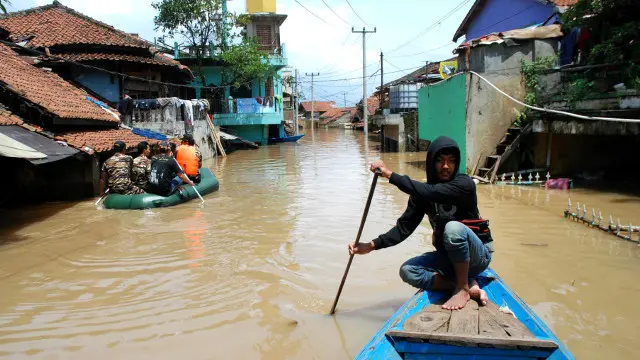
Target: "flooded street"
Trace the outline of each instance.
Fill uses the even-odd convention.
[[[299,143],[268,146],[252,151],[240,151],[206,163],[220,179],[220,191],[206,196],[204,206],[196,200],[170,208],[141,211],[95,210],[94,201],[68,204],[50,204],[13,211],[2,211],[0,254],[0,357],[52,359],[351,359],[396,309],[416,292],[398,277],[398,267],[408,258],[432,249],[427,219],[408,240],[398,246],[355,258],[335,318],[328,314],[348,258],[347,244],[355,239],[372,178],[367,163],[381,157],[391,169],[424,181],[424,171],[408,163],[424,160],[424,153],[380,154],[372,141],[366,149],[362,134],[335,130],[311,130]],[[640,357],[636,341],[640,336],[640,312],[636,307],[640,293],[640,247],[563,218],[569,192],[492,186],[478,186],[480,213],[490,220],[497,249],[491,266],[542,318],[579,359],[631,359]],[[405,208],[408,197],[384,180],[379,180],[362,240],[368,241],[391,228]],[[640,220],[640,199],[624,195],[577,190],[571,192],[571,199],[621,218],[622,224]],[[522,245],[539,242],[547,246]]]

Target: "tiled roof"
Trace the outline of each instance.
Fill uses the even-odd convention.
[[[4,107],[4,105],[0,103],[0,126],[9,125],[21,125],[23,124],[23,120]]]
[[[578,0],[551,0],[552,2],[558,6],[565,7],[571,6],[576,4],[577,2],[578,4]]]
[[[372,96],[374,97],[369,97],[367,100],[367,112],[369,116],[370,116],[374,115],[376,111],[379,107],[379,98],[376,96]]]
[[[162,54],[157,54],[152,58],[122,54],[106,53],[67,53],[65,54],[55,54],[55,57],[78,62],[107,60],[112,61],[121,61],[141,63],[166,66],[173,66],[177,67],[181,70],[191,73],[191,70],[187,67],[172,59]]]
[[[0,85],[33,103],[38,105],[48,112],[61,118],[70,119],[79,119],[112,122],[119,122],[117,110],[109,109],[112,114],[87,99],[87,93],[65,81],[56,74],[40,69],[28,64],[7,46],[0,44]]]
[[[324,112],[328,111],[333,108],[333,106],[337,103],[334,101],[315,101],[314,104],[314,111],[317,112]],[[312,102],[301,102],[302,107],[303,105],[304,110],[310,112],[312,109]]]
[[[131,130],[123,129],[110,129],[108,130],[80,131],[75,131],[57,134],[56,139],[65,141],[70,145],[79,149],[83,149],[85,146],[90,147],[97,152],[103,152],[111,150],[115,141],[122,141],[126,143],[128,149],[132,149],[137,146],[140,141],[147,141],[150,145],[159,142],[159,140],[151,139],[134,134]]]
[[[0,17],[0,27],[8,31],[11,35],[13,41],[31,38],[25,46],[34,48],[51,47],[58,45],[95,44],[124,47],[146,48],[150,46],[146,41],[116,29],[108,25],[77,12],[54,1],[53,4],[18,12],[10,13]]]

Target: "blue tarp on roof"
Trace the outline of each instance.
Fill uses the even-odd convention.
[[[157,132],[145,129],[133,128],[133,133],[147,138],[161,140],[167,140],[168,136],[164,134]]]

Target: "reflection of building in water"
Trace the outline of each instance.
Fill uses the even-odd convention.
[[[187,247],[187,252],[188,258],[193,261],[189,263],[188,267],[193,268],[200,267],[202,264],[198,261],[204,257],[205,251],[205,246],[202,240],[206,232],[207,224],[205,220],[206,219],[201,211],[197,211],[192,218],[187,219],[188,227],[191,230],[184,231],[185,244]]]

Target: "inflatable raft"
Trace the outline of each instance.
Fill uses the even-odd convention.
[[[131,195],[111,194],[105,197],[103,203],[103,207],[107,209],[144,209],[173,206],[183,202],[198,198],[198,197],[192,186],[184,185],[181,191],[177,191],[167,197],[148,193],[136,195]],[[201,196],[219,190],[219,183],[215,175],[207,168],[200,169],[201,181],[196,187]]]

